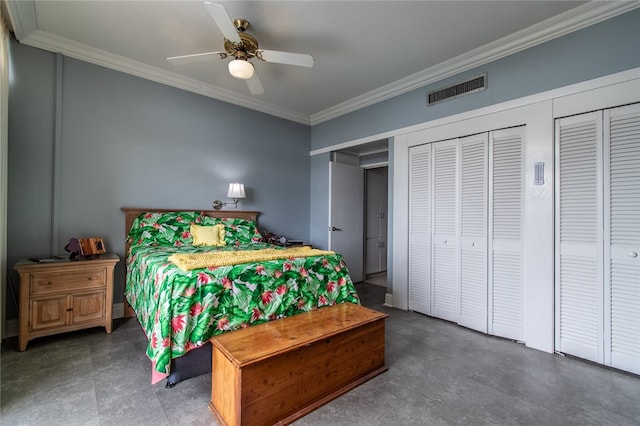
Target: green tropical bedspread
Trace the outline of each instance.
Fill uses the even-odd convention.
[[[184,271],[167,259],[174,253],[196,253],[225,250],[254,250],[274,247],[261,241],[254,223],[238,219],[212,219],[196,212],[143,214],[135,220],[128,236],[131,247],[127,262],[127,274],[125,294],[148,338],[147,354],[153,364],[153,384],[170,374],[171,359],[182,356],[190,350],[203,345],[214,335],[311,310],[316,308],[347,302],[359,304],[359,299],[343,259],[339,254],[281,259]],[[227,245],[219,247],[191,245],[189,226],[193,222],[204,226],[220,223],[225,223]]]

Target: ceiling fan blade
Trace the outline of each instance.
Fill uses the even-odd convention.
[[[209,2],[205,2],[205,6],[212,17],[225,38],[235,43],[240,43],[241,40],[231,18],[226,9],[222,5]]]
[[[277,63],[307,67],[312,67],[314,63],[313,57],[310,55],[286,52],[267,50],[256,50],[256,57],[267,62]]]
[[[212,59],[216,56],[219,58],[225,58],[229,55],[225,52],[203,52],[205,53],[200,53],[168,57],[166,60],[175,65],[180,65],[199,62],[208,61]]]
[[[264,89],[260,80],[258,77],[257,72],[256,74],[255,70],[253,76],[249,79],[246,80],[249,90],[252,95],[258,95],[264,93]]]

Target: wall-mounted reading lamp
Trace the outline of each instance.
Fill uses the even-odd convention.
[[[227,197],[233,199],[233,202],[223,202],[219,200],[215,200],[213,203],[213,208],[217,210],[221,209],[224,206],[230,204],[234,204],[234,207],[237,208],[237,204],[240,198],[246,198],[244,184],[240,183],[230,183],[228,190]]]

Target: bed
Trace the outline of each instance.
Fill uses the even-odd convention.
[[[341,255],[305,247],[285,248],[265,243],[257,227],[257,212],[207,210],[200,211],[157,209],[123,208],[126,216],[126,251],[125,316],[136,316],[148,339],[146,353],[152,364],[152,384],[167,378],[167,388],[182,380],[211,370],[209,338],[215,335],[340,303],[360,303],[357,293]]]

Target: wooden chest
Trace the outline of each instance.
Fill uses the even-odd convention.
[[[281,319],[220,335],[212,338],[212,395],[209,407],[222,425],[261,425],[288,424],[352,389],[386,370],[385,361],[385,319],[387,315],[358,305],[344,303]]]

